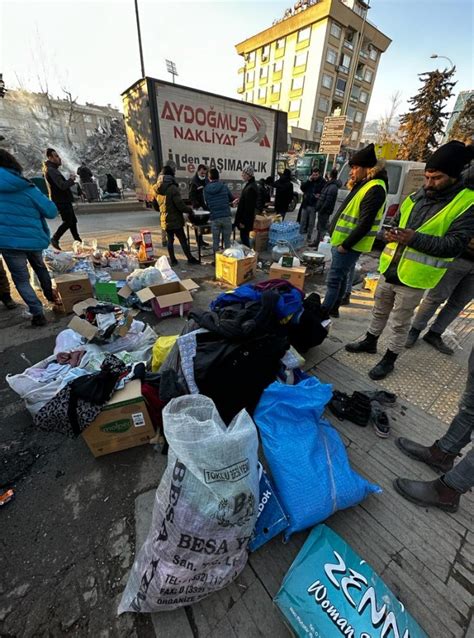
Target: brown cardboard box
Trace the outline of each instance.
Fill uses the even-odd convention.
[[[255,217],[253,229],[256,230],[268,230],[271,225],[273,221],[273,217],[272,216],[262,215],[256,215]]]
[[[295,267],[289,268],[281,266],[277,263],[273,263],[270,269],[269,276],[270,279],[275,279],[275,278],[287,280],[288,281],[301,290],[303,290],[304,286],[304,282],[306,270],[306,267]]]
[[[72,297],[84,299],[93,296],[93,289],[87,274],[78,272],[79,273],[67,273],[59,275],[54,278],[55,287],[61,299],[71,298]]]
[[[128,383],[123,390],[117,391],[92,423],[83,431],[82,435],[93,455],[97,457],[148,443],[155,433],[144,399],[141,394],[141,383],[138,379]]]
[[[231,257],[226,257],[220,253],[216,253],[216,278],[221,279],[234,286],[238,286],[254,278],[256,273],[257,263],[257,258],[256,256],[239,259]]]
[[[251,231],[250,236],[255,241],[253,246],[255,251],[259,253],[266,251],[268,247],[268,243],[269,233],[268,231],[258,230],[260,231]]]
[[[93,306],[100,305],[100,302],[93,298],[90,298],[76,303],[73,307],[73,312],[77,315],[72,318],[68,325],[68,327],[79,333],[89,341],[92,341],[97,336],[99,332],[98,328],[79,316],[82,315],[86,308]],[[139,311],[129,311],[125,322],[123,325],[116,327],[113,334],[123,337],[128,333],[134,317]]]
[[[190,292],[198,289],[199,285],[189,278],[188,280],[175,281],[148,287],[137,292],[137,296],[142,303],[151,302],[152,307],[156,315],[160,318],[173,315],[182,315],[190,310],[193,300]],[[131,294],[131,290],[127,285],[118,292],[119,296],[126,298]]]

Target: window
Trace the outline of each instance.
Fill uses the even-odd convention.
[[[248,54],[247,59],[248,63],[253,64],[255,64],[256,58],[256,51],[253,51]]]
[[[294,67],[298,67],[306,65],[307,57],[307,52],[304,53],[296,54],[294,62]]]
[[[276,41],[276,50],[280,50],[285,48],[285,38],[281,38]]]
[[[272,95],[273,94],[278,94],[279,96],[281,89],[281,83],[277,83],[279,84],[273,84],[271,88]]]
[[[378,56],[378,53],[376,49],[372,47],[369,52],[369,56],[371,60],[376,61]]]
[[[92,122],[92,117],[89,115],[84,115],[84,122]]]
[[[341,92],[344,93],[346,86],[347,83],[346,80],[338,78],[336,84],[336,90]]]
[[[260,70],[259,75],[260,79],[268,79],[268,66],[263,66],[265,67],[261,67]]]
[[[246,94],[246,101],[251,102],[253,102],[253,91],[251,91]]]
[[[360,91],[360,95],[359,98],[362,103],[366,104],[368,100],[368,93],[364,91]]]
[[[337,57],[337,53],[334,49],[328,48],[326,54],[326,61],[331,64],[336,64]]]
[[[359,111],[356,111],[354,119],[356,123],[361,123],[363,118],[363,113]]]
[[[298,31],[297,40],[298,43],[304,41],[309,40],[311,32],[311,27],[307,27]]]
[[[341,35],[341,28],[338,24],[334,23],[331,24],[330,32],[333,36],[339,39]]]
[[[342,54],[340,63],[343,68],[348,72],[348,71],[350,67],[352,58],[348,55],[346,54]]]
[[[358,138],[359,132],[355,130],[356,131],[353,131],[351,135],[351,139],[352,141],[356,141]]]
[[[282,71],[283,67],[283,60],[282,60],[275,62],[273,66],[273,72],[278,72]]]
[[[322,81],[322,86],[328,89],[331,89],[333,84],[333,78],[332,76],[327,74],[323,74]]]
[[[328,111],[329,105],[329,101],[328,99],[324,97],[320,97],[318,107],[319,110],[325,113],[329,112]]]
[[[353,122],[355,115],[355,108],[350,106],[349,106],[347,110],[347,117],[348,121]]]
[[[353,86],[351,92],[351,96],[350,94],[351,99],[358,100],[361,91],[360,87],[356,86]]]
[[[301,100],[291,100],[289,103],[289,113],[298,113],[299,115],[301,104]]]
[[[291,88],[291,90],[295,90],[302,89],[304,84],[304,76],[300,76],[292,79]]]
[[[367,69],[364,74],[364,80],[369,83],[372,81],[373,76],[373,72],[369,69]]]
[[[266,99],[267,89],[266,87],[262,87],[258,89],[258,99]]]
[[[315,126],[315,132],[317,133],[321,133],[323,128],[323,122],[319,120],[317,120]]]
[[[261,48],[261,60],[264,61],[268,61],[270,53],[270,47],[269,45],[265,45],[265,46]]]
[[[255,74],[255,72],[253,71],[248,71],[246,74],[246,81],[249,83],[254,82]]]

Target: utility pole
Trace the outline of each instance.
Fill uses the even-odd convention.
[[[145,76],[145,70],[143,52],[141,36],[140,22],[138,4],[138,0],[135,0],[135,9],[137,26],[137,30],[139,49],[141,68],[141,72],[143,79]]]

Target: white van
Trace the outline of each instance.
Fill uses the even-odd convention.
[[[424,163],[420,162],[396,160],[386,160],[385,167],[387,171],[389,184],[384,218],[392,218],[398,211],[400,205],[407,196],[416,191],[423,185],[424,175]],[[338,176],[344,186],[339,189],[335,211],[337,211],[340,205],[347,196],[349,192],[345,186],[349,178],[350,167],[347,161],[343,166]]]

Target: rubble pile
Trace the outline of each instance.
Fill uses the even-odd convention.
[[[125,130],[122,121],[118,119],[112,119],[110,127],[110,131],[98,128],[90,138],[86,146],[79,150],[81,161],[85,161],[99,181],[100,185],[103,186],[102,181],[105,185],[105,177],[106,173],[110,173],[116,178],[121,178],[125,188],[133,188],[134,183],[133,176]]]

